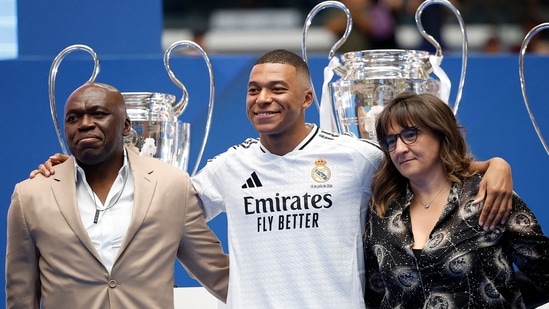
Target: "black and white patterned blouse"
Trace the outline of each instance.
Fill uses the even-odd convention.
[[[389,206],[386,214],[382,219],[370,210],[364,237],[366,266],[366,303],[368,308],[524,308],[523,300],[514,278],[513,263],[531,279],[538,288],[549,294],[549,239],[544,235],[538,222],[531,211],[517,195],[513,195],[513,207],[510,217],[505,225],[500,225],[493,231],[484,231],[478,224],[481,207],[472,205],[481,179],[479,174],[465,180],[462,186],[453,184],[448,198],[448,202],[423,249],[415,255],[412,249],[413,241],[409,208],[413,195],[408,187],[406,195],[392,202]]]

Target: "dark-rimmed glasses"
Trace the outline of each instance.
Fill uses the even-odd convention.
[[[400,138],[403,143],[407,145],[413,144],[417,139],[418,126],[413,126],[411,127],[407,127],[400,131],[400,133],[392,135],[388,135],[384,137],[380,140],[380,144],[385,151],[391,152],[395,150],[397,142],[397,138]]]

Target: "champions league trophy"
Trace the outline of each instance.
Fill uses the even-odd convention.
[[[538,136],[547,154],[549,155],[549,148],[539,128],[535,119],[532,111],[530,105],[526,92],[526,86],[524,74],[524,59],[527,48],[529,43],[534,36],[541,31],[549,28],[549,23],[543,23],[538,25],[533,28],[528,32],[523,40],[520,51],[519,58],[519,71],[520,83],[523,99],[528,113],[531,121]]]
[[[305,22],[303,34],[302,49],[303,58],[307,62],[306,41],[307,34],[312,18],[320,11],[329,7],[341,9],[347,16],[347,28],[342,38],[335,43],[329,53],[329,64],[324,71],[324,80],[321,103],[317,104],[320,116],[320,126],[324,129],[341,133],[351,133],[360,138],[376,139],[375,120],[385,104],[400,92],[411,91],[417,93],[432,93],[448,103],[451,85],[450,80],[440,66],[443,57],[440,45],[432,36],[426,33],[421,22],[421,15],[424,9],[432,4],[441,4],[451,9],[458,19],[462,36],[462,61],[461,76],[455,102],[453,106],[453,113],[457,113],[463,87],[466,69],[467,57],[467,37],[463,20],[460,13],[448,0],[425,0],[416,11],[415,18],[416,24],[422,36],[436,48],[436,55],[430,55],[428,51],[395,49],[379,50],[364,50],[345,53],[341,56],[343,64],[334,56],[336,51],[347,39],[352,26],[351,15],[347,7],[338,1],[325,1],[314,7],[308,15]],[[331,82],[334,72],[339,76],[338,80]]]
[[[211,117],[213,109],[214,87],[213,71],[208,56],[199,45],[191,41],[184,40],[173,43],[166,51],[164,55],[164,66],[170,78],[182,91],[182,98],[176,102],[176,97],[170,94],[153,92],[122,92],[126,105],[128,116],[131,121],[131,133],[125,140],[125,144],[143,156],[155,157],[186,172],[188,165],[190,142],[190,124],[177,119],[183,113],[188,104],[188,93],[185,87],[176,77],[170,67],[170,58],[173,51],[179,47],[190,47],[198,50],[206,62],[208,68],[210,80],[210,95],[208,112],[203,140],[192,174],[196,173],[206,144],[211,124]],[[50,109],[56,131],[63,153],[67,154],[66,144],[62,136],[57,116],[55,98],[55,80],[60,62],[69,53],[76,50],[86,51],[92,55],[94,62],[94,70],[88,82],[94,81],[99,71],[99,60],[96,53],[89,46],[76,44],[69,46],[59,53],[53,62],[50,70],[49,85]]]

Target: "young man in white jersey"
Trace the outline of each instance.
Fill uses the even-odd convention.
[[[192,180],[201,200],[208,220],[223,212],[227,213],[230,263],[230,280],[227,307],[239,308],[364,308],[364,265],[362,247],[362,236],[365,214],[370,196],[372,178],[382,159],[382,153],[376,144],[351,137],[320,130],[316,125],[305,123],[305,110],[312,104],[313,96],[307,64],[296,54],[283,50],[276,50],[263,55],[251,70],[248,86],[246,108],[248,117],[259,134],[259,138],[248,139],[212,159]],[[504,161],[497,159],[490,170],[488,182],[491,187],[485,205],[495,203],[485,222],[488,227],[508,210],[509,198],[512,192],[509,167]],[[50,161],[38,168],[47,175],[52,170]],[[489,164],[485,162],[478,162],[478,168],[485,171]],[[482,200],[487,190],[483,187],[478,200]]]
[[[266,54],[257,61],[250,74],[246,102],[246,114],[259,134],[259,139],[249,139],[211,160],[193,179],[193,183],[203,203],[207,220],[226,211],[228,223],[230,266],[230,278],[228,304],[236,308],[364,308],[363,297],[364,263],[362,259],[362,236],[365,212],[371,195],[371,180],[382,159],[382,153],[376,144],[320,130],[316,125],[305,123],[305,111],[314,101],[307,64],[298,56],[285,50],[277,50]]]

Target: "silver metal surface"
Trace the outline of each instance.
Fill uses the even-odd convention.
[[[540,130],[536,121],[532,110],[530,104],[527,94],[526,87],[526,83],[524,71],[524,64],[525,56],[527,49],[528,45],[533,37],[540,32],[549,28],[549,23],[543,23],[536,26],[529,31],[526,35],[522,43],[519,56],[519,71],[520,83],[523,99],[524,102],[531,121],[538,137],[544,148],[547,154],[549,155],[549,148]]]
[[[100,67],[100,61],[95,51],[89,46],[81,44],[75,44],[67,47],[60,52],[54,59],[50,68],[48,82],[50,109],[53,122],[59,143],[63,153],[68,154],[67,146],[62,134],[58,118],[55,97],[55,84],[59,66],[64,58],[70,53],[76,51],[87,51],[92,57],[94,62],[94,66],[92,74],[87,82],[93,82],[99,73]]]

